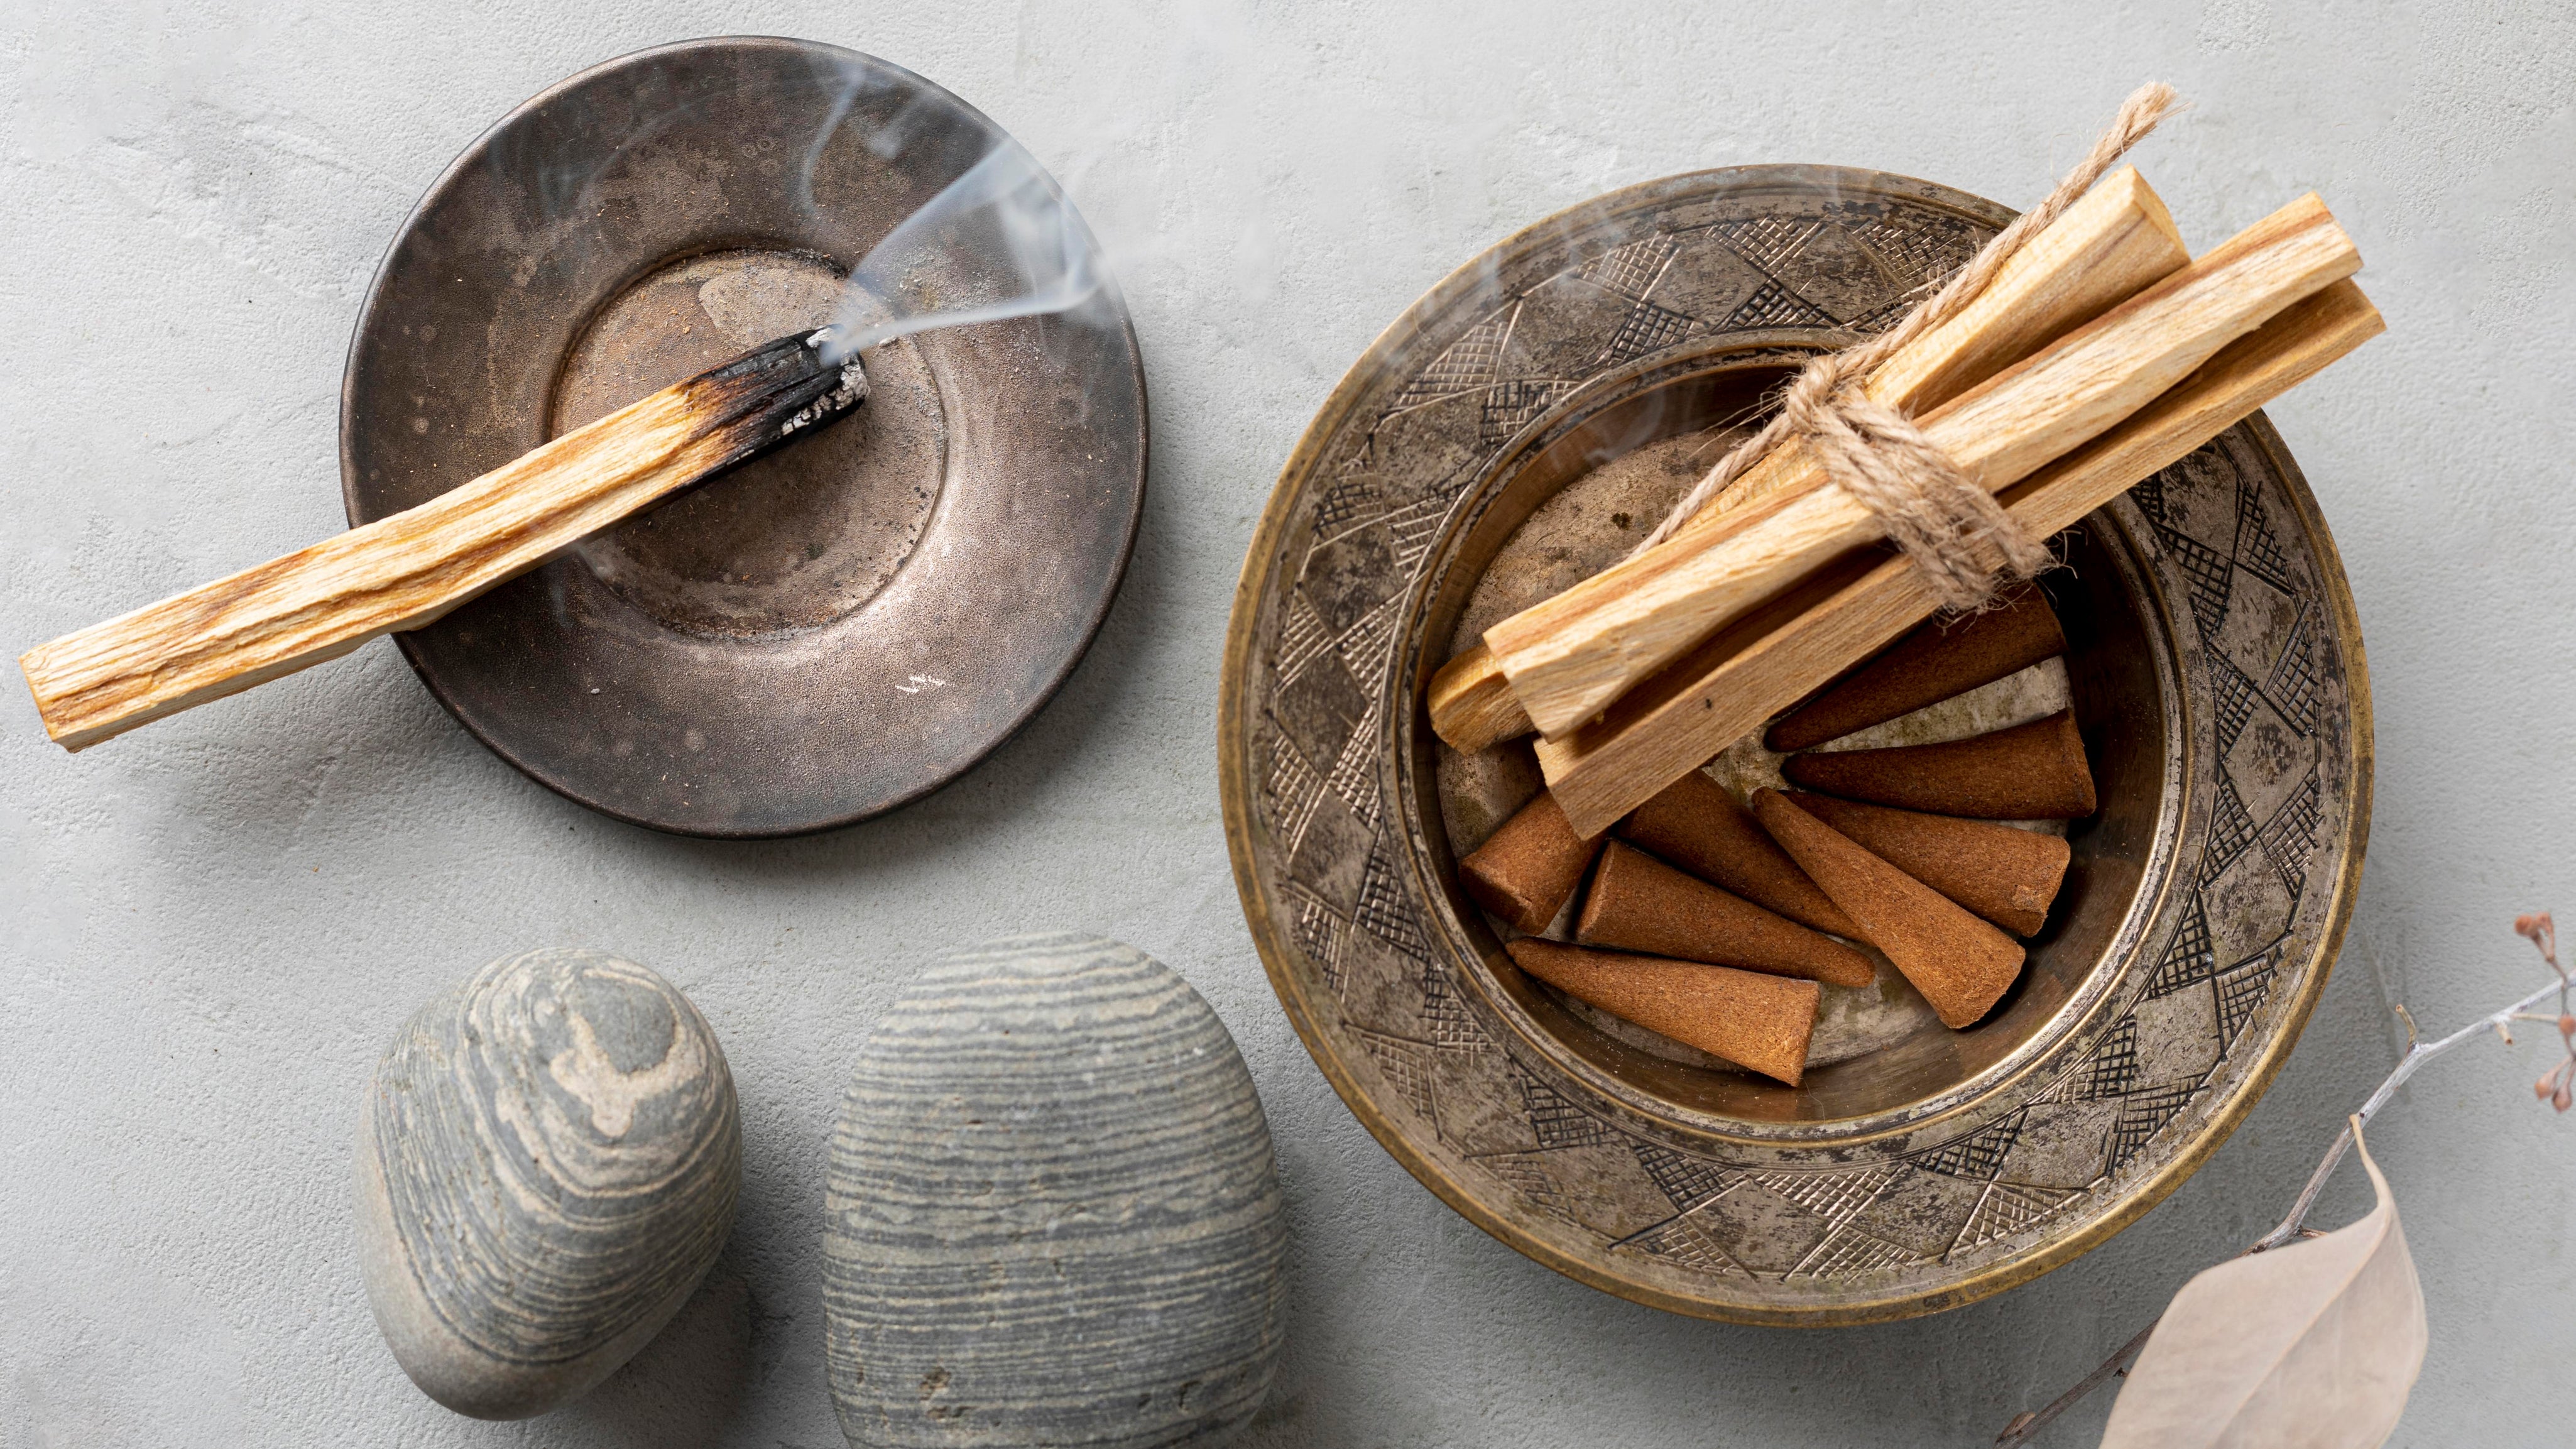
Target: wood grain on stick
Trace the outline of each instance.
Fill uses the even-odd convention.
[[[1930,410],[2188,264],[2188,254],[2165,206],[2133,168],[2124,168],[2105,179],[2011,258],[1973,303],[1894,354],[1862,387],[1873,400],[1912,413]],[[1435,732],[1454,748],[1472,752],[1528,732],[1534,727],[1489,649],[1480,642],[1436,673],[1427,697]],[[1672,541],[1690,538],[1749,501],[1821,486],[1825,476],[1804,444],[1796,441],[1768,455],[1685,524]]]
[[[1921,431],[1970,478],[1997,492],[2136,413],[2235,340],[2295,303],[2359,269],[2359,252],[2312,194],[2290,204],[2184,269],[1924,417]],[[1491,628],[1484,637],[1519,701],[1541,731],[1554,738],[1575,730],[1644,678],[1684,654],[1734,618],[1835,558],[1883,536],[1878,515],[1840,487],[1782,492],[1738,510],[1692,536],[1675,538]]]
[[[1534,726],[1512,692],[1489,648],[1480,640],[1435,673],[1425,695],[1434,732],[1454,749],[1471,753],[1530,732]]]
[[[1958,314],[1891,356],[1861,387],[1867,398],[1911,414],[1927,414],[2190,264],[2189,253],[2163,202],[2132,167],[2108,176],[2010,259],[1986,290]],[[1805,491],[1823,485],[1824,476],[1805,444],[1792,440],[1754,466],[1675,534],[1707,529],[1731,510],[1784,490]]]
[[[28,651],[19,660],[51,739],[75,751],[152,720],[343,655],[381,634],[420,627],[582,538],[853,406],[865,389],[855,369],[823,364],[803,340],[789,337],[638,401],[414,508]]]
[[[1875,550],[1860,549],[1712,637],[1685,659],[1620,700],[1603,719],[1561,740],[1538,742],[1537,755],[1552,793],[1577,832],[1603,829],[1818,686],[1868,657],[1934,612],[1938,600],[1910,563]],[[2285,311],[2113,429],[2002,495],[2016,518],[2037,537],[2054,534],[2194,449],[2385,329],[2381,318],[2357,285],[2343,280]]]

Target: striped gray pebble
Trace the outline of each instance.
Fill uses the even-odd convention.
[[[831,1145],[827,1181],[824,1275],[827,1371],[845,1435],[854,1446],[1084,1445],[1104,1449],[1210,1443],[1251,1418],[1276,1375],[1286,1228],[1268,1133],[1251,1078],[1222,1022],[1184,979],[1136,949],[1092,936],[1013,937],[942,957],[897,997],[861,1053]]]
[[[545,1412],[578,1397],[625,1362],[671,1318],[713,1265],[729,1233],[740,1186],[740,1131],[733,1083],[713,1030],[680,992],[652,971],[601,952],[552,949],[501,959],[427,1004],[406,1024],[379,1066],[367,1098],[356,1159],[361,1264],[374,1317],[400,1365],[426,1394],[452,1410],[480,1418],[517,1418]]]

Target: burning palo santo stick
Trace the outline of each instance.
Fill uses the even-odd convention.
[[[1862,387],[1870,400],[1914,414],[1931,410],[2188,264],[2189,256],[2164,204],[2132,167],[2106,177],[2011,257],[1984,291],[1961,312],[1894,353]],[[1481,642],[1436,673],[1426,698],[1435,732],[1455,749],[1472,752],[1528,732],[1533,727],[1489,648]],[[1793,441],[1769,455],[1683,525],[1673,541],[1695,537],[1740,506],[1785,490],[1821,487],[1823,477],[1802,441]]]
[[[75,751],[156,719],[348,653],[381,634],[417,628],[594,532],[849,412],[865,398],[867,384],[856,360],[826,362],[824,333],[779,339],[589,424],[430,501],[278,559],[32,649],[19,660],[51,739]]]
[[[1863,660],[1936,611],[1938,598],[1911,561],[1861,553],[1855,564],[1829,571],[1719,635],[1615,705],[1606,718],[1562,740],[1539,742],[1537,754],[1551,794],[1576,832],[1604,829],[1822,683]],[[2034,537],[2053,535],[2193,450],[2384,330],[2384,322],[2357,285],[2343,280],[2281,313],[2117,427],[2002,495],[2011,513]]]
[[[1923,437],[1978,485],[1997,493],[2136,413],[2227,346],[2300,300],[2360,269],[2360,254],[2312,194],[2288,205],[2202,258],[1920,420]],[[1543,734],[1560,738],[1591,720],[1623,693],[1727,624],[1838,557],[1883,538],[1887,526],[1874,510],[1842,487],[1782,488],[1690,538],[1676,537],[1494,626],[1484,636],[1516,697]]]

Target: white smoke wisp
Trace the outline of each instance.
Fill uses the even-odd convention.
[[[1088,234],[1063,192],[1025,148],[1006,139],[886,235],[854,268],[821,350],[830,363],[912,332],[1072,310],[1096,297],[1102,285]],[[941,278],[954,274],[945,261],[962,253],[1000,264],[998,277],[962,296],[942,294]]]

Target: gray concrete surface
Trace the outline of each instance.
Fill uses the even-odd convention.
[[[898,979],[934,948],[1014,930],[1076,928],[1125,938],[1190,975],[1243,1043],[1274,1122],[1294,1228],[1292,1347],[1251,1445],[1973,1445],[2072,1379],[2280,1213],[2331,1131],[2403,1044],[2391,1002],[2436,1030],[2520,992],[2537,968],[2507,927],[2515,911],[2576,904],[2567,339],[2576,329],[2576,18],[2560,6],[2177,3],[1834,6],[919,3],[153,4],[18,0],[0,19],[0,640],[10,652],[336,529],[335,395],[350,324],[377,257],[421,188],[489,120],[560,75],[647,43],[733,30],[811,35],[887,56],[956,88],[1057,166],[1121,259],[1156,406],[1154,491],[1129,583],[1096,648],[1051,710],[966,779],[896,816],[820,839],[745,847],[664,838],[603,820],[528,784],[450,724],[387,645],[72,758],[50,747],[14,683],[0,706],[0,1444],[836,1445],[818,1311],[824,1141],[851,1052]],[[2370,867],[2351,944],[2299,1051],[2247,1127],[2168,1203],[2104,1249],[2019,1291],[1941,1317],[1845,1332],[1772,1332],[1668,1318],[1563,1280],[1484,1237],[1402,1173],[1341,1108],[1274,1006],[1238,914],[1218,823],[1212,738],[1224,612],[1250,525],[1297,430],[1375,331],[1450,267],[1518,225],[1610,186],[1710,163],[1815,159],[1911,172],[2026,205],[2139,78],[2169,77],[2200,104],[2140,159],[2200,245],[2315,187],[2358,235],[2393,333],[2274,410],[2338,531],[2369,635],[2381,763]],[[501,953],[549,943],[599,946],[664,971],[715,1021],[739,1078],[747,1148],[740,1226],[710,1285],[636,1362],[579,1406],[515,1427],[456,1419],[407,1385],[368,1322],[345,1187],[359,1095],[380,1046],[420,1000]],[[2526,1091],[2546,1052],[2530,1039],[2434,1066],[2375,1132],[2429,1295],[2433,1348],[2398,1444],[2564,1443],[2576,1133]],[[2052,1440],[2090,1444],[2106,1401]]]

